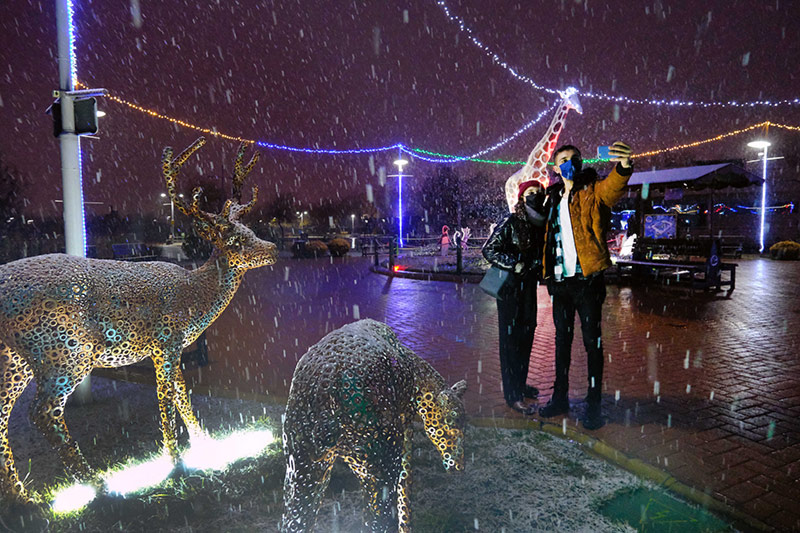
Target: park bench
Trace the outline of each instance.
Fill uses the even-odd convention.
[[[616,261],[617,272],[620,276],[629,275],[637,277],[645,277],[672,285],[687,281],[692,291],[713,289],[720,290],[726,285],[728,295],[735,289],[735,270],[738,265],[734,263],[723,263],[720,258],[721,245],[718,239],[708,240],[664,239],[637,238],[633,247],[632,259],[621,259]],[[728,272],[727,279],[723,279],[722,272]]]
[[[143,243],[118,243],[116,244],[112,244],[112,251],[114,259],[118,260],[135,261],[150,261],[158,258],[159,254],[157,254],[155,249],[148,245]]]

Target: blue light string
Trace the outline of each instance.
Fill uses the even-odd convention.
[[[73,0],[66,0],[69,44],[70,70],[71,85],[70,90],[74,90],[78,84],[77,67],[77,62],[75,48],[75,38],[74,15],[74,5]]]
[[[606,100],[619,103],[676,107],[698,107],[702,108],[715,107],[736,107],[736,108],[765,106],[770,107],[776,107],[786,105],[800,105],[800,98],[779,100],[774,102],[763,100],[744,102],[729,101],[725,102],[713,101],[692,101],[653,99],[641,99],[629,98],[623,95],[614,96],[603,93],[586,92],[578,91],[579,95],[589,98]],[[483,51],[493,62],[506,70],[515,78],[530,85],[536,89],[557,95],[558,90],[537,84],[533,79],[520,73],[513,67],[507,63],[495,52],[476,37],[472,29],[468,27],[462,18],[451,13],[449,8],[444,0],[437,0],[437,4],[441,7],[447,17],[459,27],[460,31],[464,32],[472,43]]]
[[[275,149],[287,151],[315,154],[343,155],[352,154],[373,153],[398,149],[404,150],[403,145],[398,143],[390,146],[372,148],[354,149],[317,149],[297,147],[277,144],[261,141],[254,142],[258,146],[270,149]]]
[[[403,151],[412,157],[431,163],[450,163],[470,160],[482,156],[503,146],[513,140],[536,124],[546,115],[560,104],[560,100],[556,100],[553,104],[549,106],[542,111],[533,119],[519,129],[513,134],[494,145],[468,156],[454,156],[450,158],[433,158],[421,155],[416,152],[410,151],[404,147],[400,147]]]

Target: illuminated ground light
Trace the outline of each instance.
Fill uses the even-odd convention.
[[[192,440],[190,449],[183,456],[183,462],[187,468],[202,470],[220,470],[240,459],[257,456],[270,444],[275,440],[271,430],[258,430],[233,433],[222,440],[215,440],[208,437],[200,437]]]
[[[405,268],[399,265],[395,265],[393,269],[395,272],[399,272],[404,270]]]
[[[96,495],[96,491],[92,486],[84,484],[75,484],[67,487],[55,493],[52,503],[52,510],[57,513],[69,513],[79,510],[84,507],[94,499]]]
[[[173,469],[173,464],[171,458],[166,455],[160,455],[154,459],[138,464],[125,467],[123,469],[108,473],[104,476],[109,494],[127,495],[158,484],[162,482],[170,473]]]
[[[274,435],[269,429],[233,432],[219,441],[205,435],[192,440],[190,449],[183,454],[183,461],[188,468],[200,470],[221,470],[238,460],[260,455],[266,447],[275,441]],[[106,484],[109,494],[127,495],[161,484],[173,470],[172,460],[167,455],[160,455],[151,460],[126,466],[107,472],[102,476]],[[81,510],[96,497],[96,491],[93,487],[83,484],[75,484],[55,492],[51,507],[54,513],[68,513]]]

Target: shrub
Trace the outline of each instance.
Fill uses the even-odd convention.
[[[313,258],[326,256],[328,252],[328,246],[324,242],[317,240],[306,242],[305,249],[305,257],[313,257]]]
[[[781,260],[796,260],[800,258],[800,243],[793,241],[783,241],[776,243],[770,247],[770,254],[771,258]]]
[[[345,255],[349,252],[351,247],[350,243],[347,239],[341,238],[335,238],[330,241],[326,244],[331,255],[335,257],[341,257]]]

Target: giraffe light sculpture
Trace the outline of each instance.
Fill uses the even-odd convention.
[[[524,167],[508,178],[504,189],[508,206],[509,212],[513,212],[518,199],[518,187],[521,182],[532,180],[536,180],[546,187],[549,182],[547,165],[557,145],[558,138],[563,129],[566,117],[570,109],[574,109],[579,113],[583,113],[575,88],[569,88],[561,93],[562,101],[546,132],[531,152]]]

